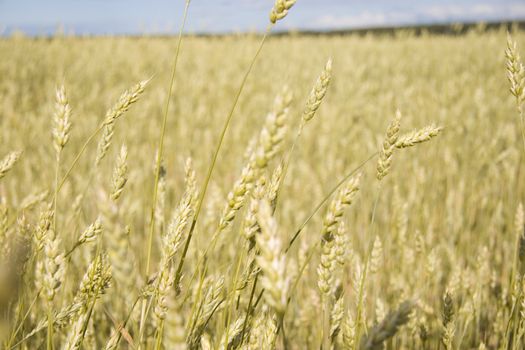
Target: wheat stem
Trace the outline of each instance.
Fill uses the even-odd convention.
[[[288,246],[285,250],[285,253],[287,253],[300,234],[304,228],[315,215],[323,206],[329,199],[339,188],[341,186],[352,176],[370,161],[378,155],[378,152],[371,155],[345,176],[330,190],[316,206],[312,212],[309,215],[303,222],[295,232],[294,235],[289,242]]]
[[[209,184],[224,138],[245,85],[250,74],[269,34],[273,25],[269,25],[261,40],[258,48],[243,78],[240,86],[237,92],[232,106],[224,124],[208,170],[198,201],[195,213],[182,253],[176,272],[174,284],[178,285],[182,276],[182,269],[184,265],[185,259],[202,207],[203,203]]]
[[[173,67],[163,116],[161,131],[158,147],[155,170],[155,175],[152,204],[150,215],[150,222],[147,247],[147,253],[145,274],[145,278],[147,281],[150,272],[151,258],[155,221],[155,213],[158,197],[158,191],[161,168],[161,162],[164,150],[164,141],[166,130],[167,121],[170,103],[177,69],[177,65],[182,43],[183,33],[186,22],[190,1],[191,0],[186,0],[184,9],[183,18],[179,31],[177,46],[173,62]],[[142,303],[139,332],[139,349],[141,348],[142,342],[146,312],[146,300],[144,299]]]

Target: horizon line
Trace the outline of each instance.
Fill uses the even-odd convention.
[[[352,26],[329,28],[286,28],[273,31],[271,35],[311,34],[309,35],[338,34],[346,34],[364,32],[373,32],[390,31],[398,29],[452,29],[453,26],[459,25],[465,27],[461,30],[465,30],[480,25],[485,25],[491,28],[505,25],[509,28],[516,24],[519,28],[525,27],[525,18],[519,19],[514,19],[488,20],[468,20],[430,21],[415,23],[380,24],[359,26]],[[53,26],[55,30],[51,31],[49,26],[48,30],[42,30],[38,32],[34,30],[26,30],[13,26],[0,27],[0,37],[8,38],[17,35],[34,38],[67,37],[167,37],[178,35],[172,31],[136,31],[94,32],[84,33],[76,32],[72,29],[67,29],[62,24]],[[212,31],[188,31],[183,34],[187,36],[205,36],[214,37],[238,35],[261,35],[263,31],[255,29],[250,30]]]

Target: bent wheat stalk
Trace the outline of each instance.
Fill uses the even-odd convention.
[[[276,22],[284,18],[288,13],[291,7],[295,4],[296,0],[276,0],[273,8],[270,13],[270,23],[264,33],[257,50],[244,75],[239,88],[235,96],[233,104],[224,124],[220,135],[219,140],[213,155],[212,160],[205,179],[202,191],[199,197],[197,206],[187,239],[177,268],[174,285],[178,285],[182,274],[182,270],[187,252],[199,217],[210,180],[225,136],[245,85],[259,55],[263,48],[267,38]]]
[[[283,173],[279,182],[279,186],[278,186],[275,200],[276,202],[275,207],[277,207],[277,203],[281,189],[288,171],[289,165],[297,143],[301,135],[306,124],[313,119],[323,100],[327,92],[332,76],[332,59],[329,58],[323,70],[317,79],[310,93],[305,105],[299,127],[288,154],[282,159]]]
[[[244,75],[239,88],[235,96],[233,104],[227,117],[220,134],[218,143],[214,151],[210,165],[197,203],[197,207],[195,213],[182,253],[177,269],[175,277],[174,285],[178,285],[181,277],[186,255],[201,211],[204,200],[210,181],[224,138],[229,126],[241,95],[248,78],[250,74],[272,28],[274,24],[270,24],[267,28],[262,38],[258,48],[247,70]]]

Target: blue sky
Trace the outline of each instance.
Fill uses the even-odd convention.
[[[180,22],[184,0],[0,0],[0,33],[7,34],[15,29],[19,29],[29,34],[49,34],[54,32],[59,25],[63,26],[66,33],[73,32],[79,34],[111,34],[168,33],[175,32]],[[298,0],[287,19],[278,25],[282,29],[332,29],[429,23],[439,23],[460,21],[525,20],[525,0],[329,0]],[[266,26],[268,13],[273,4],[274,0],[192,0],[187,28],[189,32],[227,32],[261,30]]]

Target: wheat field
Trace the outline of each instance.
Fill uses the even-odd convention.
[[[401,30],[386,34],[260,36],[247,34],[212,37],[75,37],[29,38],[19,35],[0,39],[0,300],[2,349],[521,349],[525,343],[525,246],[523,205],[525,140],[521,114],[525,98],[525,72],[519,54],[525,49],[525,33],[515,28],[487,29],[481,25],[456,36]],[[276,1],[270,20],[279,24],[295,1]]]

